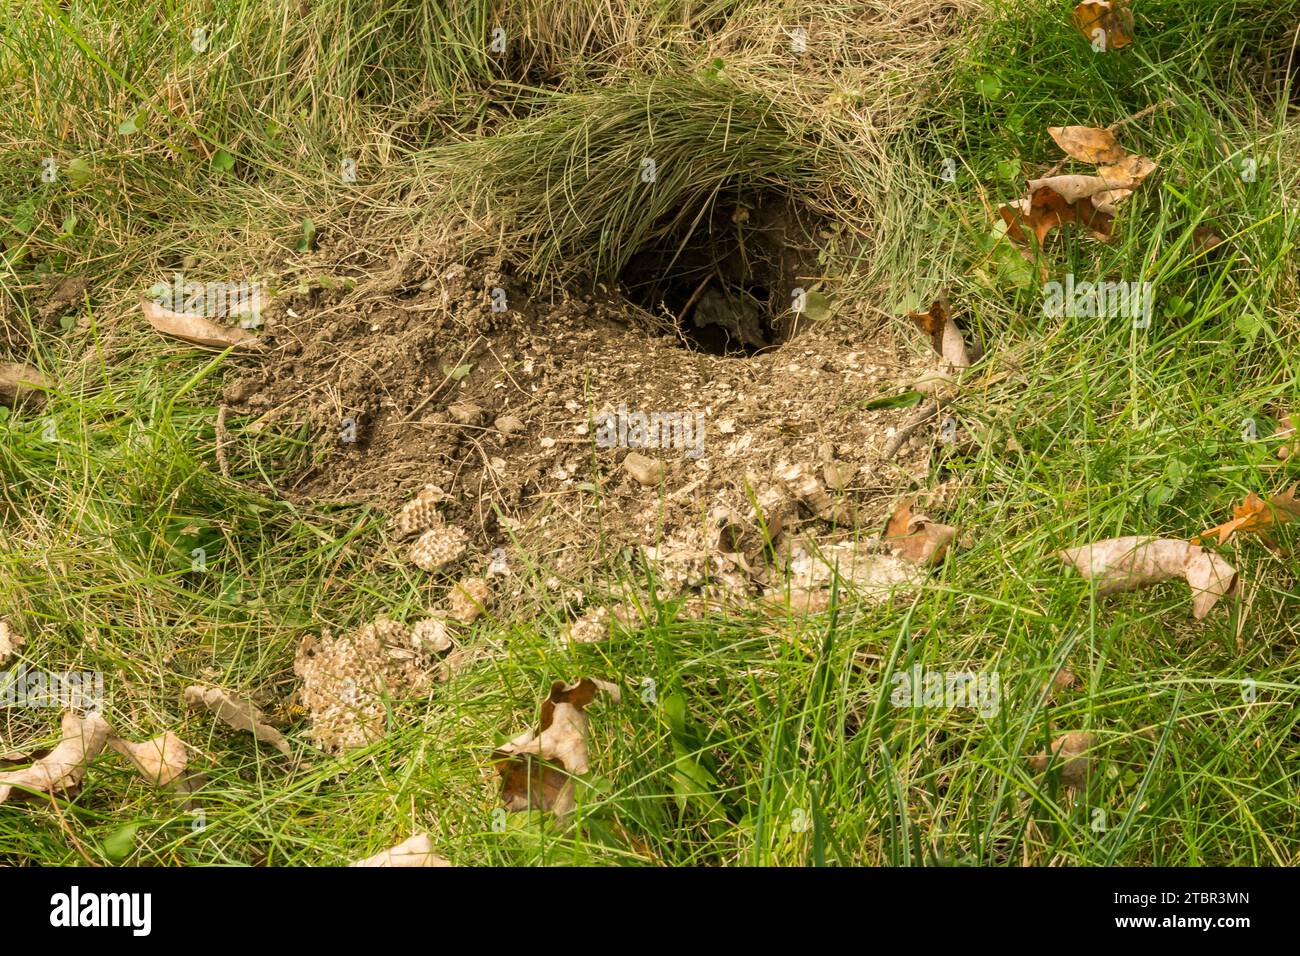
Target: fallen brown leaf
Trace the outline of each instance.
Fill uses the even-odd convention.
[[[50,753],[25,769],[0,773],[0,804],[5,802],[15,788],[53,794],[73,790],[81,784],[89,761],[103,751],[111,732],[108,723],[97,712],[81,718],[69,710],[61,716],[62,739]]]
[[[905,497],[897,505],[886,526],[884,540],[895,553],[922,566],[929,566],[940,563],[956,534],[956,529],[950,526],[934,522],[923,516],[912,513],[915,497]]]
[[[1113,132],[1107,129],[1081,126],[1048,127],[1048,133],[1063,151],[1072,158],[1092,165],[1109,164],[1117,164],[1126,159],[1128,154],[1119,144]]]
[[[427,832],[416,835],[389,849],[364,859],[351,863],[349,867],[449,867],[453,865],[433,852],[432,842]]]
[[[1219,600],[1233,591],[1237,583],[1237,571],[1215,553],[1205,551],[1190,541],[1130,536],[1101,541],[1062,551],[1059,556],[1086,578],[1098,581],[1098,595],[1104,595],[1139,588],[1181,576],[1187,581],[1193,592],[1193,615],[1198,620],[1204,618]]]
[[[934,301],[926,312],[910,312],[909,316],[917,326],[929,336],[934,351],[943,358],[944,362],[953,369],[962,369],[969,368],[972,362],[961,332],[952,317],[947,304],[942,298]]]
[[[1078,30],[1092,43],[1098,39],[1097,30],[1101,31],[1105,50],[1120,49],[1132,43],[1134,34],[1134,17],[1125,0],[1087,0],[1077,5],[1073,12],[1073,20]]]
[[[240,327],[220,324],[200,315],[176,312],[165,308],[148,299],[141,299],[140,306],[146,318],[153,328],[163,334],[195,344],[217,348],[261,348],[261,343],[256,335]]]
[[[1007,234],[1012,241],[1023,245],[1029,242],[1022,228],[1028,226],[1041,246],[1052,229],[1067,223],[1077,223],[1090,229],[1095,236],[1103,241],[1110,240],[1113,216],[1092,205],[1090,199],[1071,203],[1049,186],[1038,186],[1029,197],[1000,205],[999,211],[1008,227]]]
[[[1049,765],[1060,768],[1062,784],[1077,789],[1086,786],[1092,770],[1093,759],[1091,752],[1095,745],[1095,737],[1092,733],[1079,731],[1062,734],[1052,741],[1049,752],[1031,756],[1028,761],[1036,774],[1046,771]]]
[[[167,732],[150,740],[134,743],[115,736],[110,736],[107,742],[108,746],[128,759],[143,778],[155,786],[168,786],[185,772],[188,762],[188,755],[185,745],[175,733]]]
[[[493,763],[501,779],[503,804],[509,812],[536,809],[553,812],[558,818],[567,815],[576,806],[574,777],[588,772],[588,721],[584,711],[602,688],[617,694],[613,686],[585,677],[571,686],[558,681],[553,684],[547,699],[542,705],[539,729],[522,734],[500,748],[493,754]]]
[[[1233,519],[1207,531],[1192,540],[1195,545],[1202,539],[1215,534],[1219,544],[1225,543],[1231,535],[1238,532],[1259,534],[1262,540],[1270,547],[1276,546],[1267,530],[1275,526],[1300,519],[1300,502],[1295,498],[1298,482],[1285,491],[1265,499],[1251,491],[1242,504],[1233,507]]]
[[[289,743],[279,731],[267,723],[263,714],[254,704],[219,688],[194,685],[184,689],[184,700],[191,707],[206,709],[233,729],[250,733],[259,741],[270,744],[287,756],[292,754]]]

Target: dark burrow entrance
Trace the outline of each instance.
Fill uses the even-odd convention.
[[[798,312],[798,296],[806,287],[814,252],[806,224],[785,197],[766,194],[727,200],[720,198],[690,233],[673,233],[635,254],[619,276],[624,295],[678,335],[684,347],[716,355],[748,357],[780,345],[796,334],[806,318]]]

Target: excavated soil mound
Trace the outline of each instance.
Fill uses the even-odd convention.
[[[361,282],[312,282],[278,299],[268,311],[265,354],[224,392],[236,441],[241,414],[244,429],[306,430],[314,444],[314,460],[276,488],[279,495],[321,502],[370,502],[395,510],[427,484],[441,488],[441,516],[468,534],[467,561],[480,569],[496,549],[523,549],[559,574],[582,580],[628,546],[651,548],[688,539],[711,520],[714,528],[771,503],[774,490],[812,481],[833,503],[807,501],[786,519],[785,537],[805,525],[830,535],[878,532],[900,493],[924,478],[935,429],[926,426],[888,462],[881,450],[914,409],[863,407],[902,390],[924,373],[932,360],[912,343],[897,342],[888,326],[843,308],[836,317],[774,332],[770,341],[736,349],[701,348],[691,332],[649,312],[647,293],[601,287],[583,296],[530,288],[498,260],[462,261],[444,248],[407,253],[380,275]],[[702,293],[759,295],[723,257]],[[633,263],[623,277],[649,275],[651,255]],[[741,586],[758,594],[761,575]],[[784,298],[789,290],[771,288],[766,296]]]

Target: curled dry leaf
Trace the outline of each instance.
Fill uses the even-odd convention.
[[[184,701],[191,707],[205,709],[232,728],[252,734],[257,741],[270,744],[285,755],[291,755],[290,744],[279,731],[267,723],[263,714],[253,703],[219,688],[193,685],[184,690]]]
[[[950,526],[934,522],[922,515],[914,514],[912,510],[915,500],[915,496],[903,498],[896,507],[886,526],[884,541],[898,555],[923,566],[935,565],[942,560],[956,534],[956,529]]]
[[[493,763],[501,779],[503,804],[510,812],[537,809],[552,811],[558,818],[567,815],[575,806],[574,777],[588,771],[588,720],[584,711],[600,689],[615,695],[617,690],[613,685],[585,678],[571,685],[558,681],[553,684],[547,699],[542,706],[539,730],[525,732],[494,752]]]
[[[1129,179],[1112,179],[1097,175],[1059,175],[1029,181],[1028,185],[1031,193],[1042,188],[1049,188],[1071,205],[1085,199],[1091,199],[1099,194],[1123,191],[1127,195],[1138,185],[1137,181]]]
[[[908,315],[930,338],[934,351],[943,358],[944,362],[954,370],[969,368],[972,363],[972,356],[968,350],[960,330],[953,319],[947,304],[942,298],[934,301],[926,312],[913,312]]]
[[[0,364],[0,403],[12,406],[23,400],[30,399],[36,402],[44,401],[43,391],[50,386],[49,380],[38,370],[27,364],[5,362]]]
[[[10,657],[16,654],[25,644],[25,639],[6,621],[0,619],[0,666],[4,666]]]
[[[175,733],[167,732],[150,740],[134,743],[111,735],[107,742],[109,747],[127,758],[143,778],[155,786],[168,786],[185,772],[188,762],[188,755],[185,745]]]
[[[62,738],[49,754],[24,769],[0,773],[0,804],[4,803],[15,788],[54,794],[75,789],[82,781],[88,763],[104,749],[111,732],[108,723],[97,712],[81,718],[69,710],[63,714],[61,720]]]
[[[1198,620],[1204,618],[1219,600],[1233,591],[1237,583],[1237,571],[1219,556],[1188,541],[1134,536],[1106,540],[1062,551],[1059,556],[1086,578],[1098,582],[1098,594],[1102,595],[1140,588],[1177,577],[1186,579],[1193,592],[1193,615]]]
[[[1134,17],[1125,0],[1086,0],[1074,7],[1073,20],[1078,30],[1091,42],[1095,44],[1100,40],[1105,44],[1097,48],[1102,51],[1122,48],[1133,42],[1134,30]]]
[[[1050,766],[1060,768],[1062,784],[1077,789],[1086,786],[1092,770],[1093,758],[1091,752],[1095,746],[1095,735],[1080,731],[1062,734],[1052,741],[1049,753],[1042,753],[1030,757],[1029,762],[1035,773],[1043,773]]]
[[[1094,165],[1107,164],[1117,164],[1125,160],[1128,155],[1118,142],[1113,132],[1107,129],[1080,126],[1048,127],[1048,133],[1061,149],[1071,158]]]
[[[1264,543],[1271,548],[1277,548],[1268,530],[1275,526],[1300,519],[1300,502],[1295,498],[1298,482],[1285,491],[1265,499],[1251,491],[1242,504],[1233,508],[1233,519],[1207,531],[1193,540],[1193,544],[1199,544],[1200,540],[1215,535],[1219,544],[1225,543],[1232,534],[1238,532],[1259,534]]]
[[[433,852],[431,839],[427,833],[420,833],[389,849],[364,859],[351,863],[350,867],[451,867],[451,863]]]
[[[262,344],[256,335],[237,326],[228,326],[213,321],[201,315],[172,311],[148,299],[141,299],[140,307],[150,325],[160,333],[195,344],[217,348],[261,348]]]

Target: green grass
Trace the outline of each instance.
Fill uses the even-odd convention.
[[[1225,519],[1247,491],[1274,492],[1300,476],[1240,434],[1248,417],[1268,436],[1283,409],[1297,409],[1297,122],[1263,82],[1295,38],[1300,2],[1142,2],[1134,48],[1100,57],[1070,28],[1067,3],[1013,4],[915,52],[829,43],[801,71],[779,66],[776,23],[849,23],[848,7],[786,3],[696,5],[689,24],[676,3],[585,4],[509,3],[500,16],[520,45],[502,62],[484,53],[488,3],[442,17],[437,4],[315,3],[284,21],[254,5],[221,0],[208,55],[189,50],[199,4],[178,3],[168,19],[130,3],[17,3],[0,36],[0,226],[5,232],[0,284],[12,345],[57,383],[46,407],[0,420],[0,611],[26,631],[28,666],[106,673],[114,723],[133,738],[177,729],[211,779],[200,800],[206,828],[111,757],[96,761],[75,800],[0,809],[0,860],[48,864],[106,861],[102,841],[126,824],[140,823],[131,864],[335,864],[364,856],[428,828],[440,853],[459,864],[1010,864],[1295,865],[1300,818],[1296,564],[1245,538],[1224,551],[1245,579],[1245,595],[1196,624],[1181,583],[1100,600],[1053,557],[1060,548],[1124,533],[1188,537]],[[852,226],[827,248],[827,282],[839,307],[897,314],[943,290],[988,355],[950,410],[974,441],[943,460],[959,494],[949,514],[969,535],[914,603],[879,609],[851,600],[816,618],[683,619],[670,602],[650,606],[648,624],[601,644],[558,649],[561,613],[477,624],[477,638],[496,651],[426,699],[397,702],[387,738],[339,759],[309,751],[300,722],[289,733],[304,756],[295,764],[182,708],[181,689],[196,680],[218,683],[272,704],[291,693],[293,647],[306,634],[420,612],[427,590],[390,545],[383,515],[365,508],[304,509],[256,490],[308,454],[303,435],[243,435],[233,481],[220,477],[214,451],[217,390],[230,362],[162,343],[126,313],[133,296],[188,257],[213,278],[304,268],[292,252],[307,218],[327,237],[350,237],[376,256],[454,207],[508,224],[488,236],[536,272],[615,271],[642,242],[671,230],[726,188],[777,188]],[[1161,168],[1124,206],[1111,244],[1055,233],[1041,263],[1048,277],[1153,282],[1153,322],[1043,316],[1038,269],[993,242],[991,210],[1058,159],[1047,125],[1109,124],[1154,106],[1119,135]],[[620,681],[624,700],[591,706],[591,765],[571,828],[515,814],[501,833],[488,760],[494,745],[531,725],[550,682],[589,675]],[[999,714],[890,705],[891,675],[914,667],[998,673],[1004,702]],[[1059,732],[1095,732],[1101,770],[1084,794],[1032,774],[1024,758]],[[79,328],[39,329],[30,313],[42,275],[65,270],[97,277],[98,300]],[[666,155],[652,203],[627,188],[642,155]],[[1047,702],[1041,688],[1064,660],[1081,682]],[[86,172],[41,185],[40,158],[49,155]],[[1205,223],[1226,240],[1215,254],[1197,257],[1190,238]],[[12,728],[54,734],[52,713],[19,712]],[[341,156],[358,157],[362,182],[342,185],[333,173]],[[961,160],[956,184],[938,177],[945,157]],[[120,134],[119,123],[142,108],[140,132]],[[1256,182],[1241,180],[1240,158],[1258,159]],[[192,547],[206,548],[208,571],[191,571]],[[212,167],[218,148],[236,157],[229,173]]]

